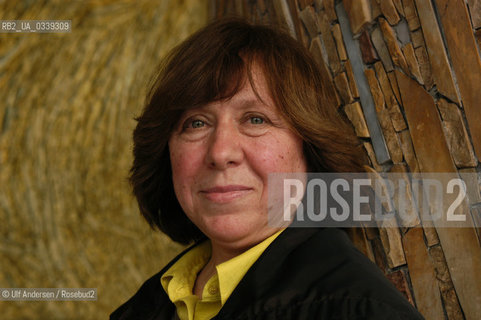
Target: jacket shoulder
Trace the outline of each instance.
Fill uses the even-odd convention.
[[[382,319],[422,319],[422,317],[387,279],[378,267],[354,247],[346,233],[338,229],[309,230],[297,228],[280,235],[253,266],[227,301],[225,306],[219,315],[219,319],[313,319]]]
[[[160,282],[160,278],[164,271],[162,270],[144,282],[135,294],[127,301],[115,310],[110,316],[111,320],[144,319],[156,319],[156,315],[163,309],[169,309],[170,301],[163,289]]]
[[[200,242],[187,248],[170,261],[161,271],[155,274],[145,281],[135,294],[127,301],[115,310],[110,316],[110,320],[145,319],[170,319],[175,313],[175,307],[162,287],[160,279],[163,274],[179,259],[187,252],[200,243]]]

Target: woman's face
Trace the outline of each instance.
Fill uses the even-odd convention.
[[[267,226],[268,174],[275,172],[306,172],[307,166],[303,151],[303,142],[289,127],[276,108],[270,96],[262,72],[254,66],[252,71],[255,88],[265,104],[258,99],[249,82],[245,81],[243,88],[229,100],[210,103],[204,106],[186,111],[182,116],[177,127],[169,140],[170,157],[172,168],[174,190],[180,205],[191,221],[214,243],[232,248],[243,248],[252,246],[277,231]]]

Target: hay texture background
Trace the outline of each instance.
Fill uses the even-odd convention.
[[[134,293],[144,279],[157,271],[182,248],[150,230],[140,216],[126,179],[132,159],[131,133],[135,125],[133,118],[140,112],[150,77],[164,53],[207,22],[208,2],[196,0],[162,0],[118,1],[100,0],[96,1],[0,1],[0,19],[43,20],[72,20],[72,32],[64,34],[0,34],[0,287],[17,288],[98,288],[98,302],[0,302],[1,319],[102,319]]]

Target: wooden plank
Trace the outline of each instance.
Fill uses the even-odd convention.
[[[370,87],[371,93],[373,97],[376,109],[377,115],[391,158],[394,163],[398,163],[402,162],[403,157],[402,153],[397,136],[394,129],[389,110],[386,107],[383,93],[380,87],[374,71],[373,69],[366,69],[364,72]]]
[[[350,91],[348,80],[345,72],[343,72],[339,74],[334,78],[334,82],[340,96],[343,104],[345,105],[354,102],[354,99]]]
[[[468,134],[464,125],[461,112],[456,104],[450,103],[447,100],[440,98],[437,105],[443,120],[443,127],[451,154],[457,167],[476,167],[477,164]]]
[[[459,103],[459,98],[456,89],[452,72],[449,63],[446,51],[444,47],[443,41],[434,10],[431,3],[431,0],[416,0],[416,5],[418,9],[420,22],[421,22],[424,38],[426,44],[430,62],[431,62],[433,78],[439,92],[452,101]]]
[[[468,3],[471,16],[472,24],[475,29],[477,29],[481,28],[481,0],[468,0]]]
[[[469,14],[464,0],[436,0],[437,5],[442,23],[447,44],[450,55],[453,68],[457,76],[457,81],[463,104],[476,155],[481,160],[481,107],[479,95],[481,92],[481,61],[469,19]]]
[[[445,259],[442,248],[439,246],[435,246],[429,249],[429,254],[432,259],[436,274],[436,278],[438,279],[439,283],[439,287],[441,295],[447,315],[449,320],[453,320],[457,319],[461,320],[464,319],[458,300],[456,296],[452,281],[450,277],[449,272]]]
[[[411,31],[418,29],[420,25],[418,15],[413,0],[402,0],[405,16],[408,23],[409,29]]]
[[[332,32],[337,48],[338,53],[340,58],[343,62],[347,60],[347,53],[345,49],[342,37],[342,33],[339,24],[336,24],[332,26]]]
[[[322,40],[327,53],[329,65],[334,75],[336,75],[343,70],[340,61],[335,41],[332,35],[330,27],[330,23],[324,11],[321,11],[318,15],[319,19],[319,23],[321,34]]]
[[[444,319],[442,304],[434,268],[426,249],[424,242],[422,229],[418,228],[413,228],[406,233],[403,238],[403,243],[410,276],[413,288],[417,308],[426,319]]]
[[[320,68],[320,71],[323,84],[328,87],[326,91],[332,93],[332,95],[330,98],[335,105],[338,106],[342,103],[341,102],[334,85],[333,81],[332,76],[323,58],[321,41],[318,35],[317,37],[312,40],[309,50]]]
[[[396,75],[408,124],[417,158],[422,172],[457,172],[451,157],[447,144],[444,138],[441,123],[433,98],[418,83],[396,69]],[[455,288],[467,319],[477,319],[476,315],[481,314],[481,249],[474,228],[438,228],[434,220],[440,242],[442,246]]]
[[[356,83],[352,67],[350,60],[347,60],[344,65],[348,79],[351,92],[354,98],[359,98],[359,92]]]
[[[359,102],[354,102],[354,103],[346,105],[344,109],[345,112],[348,118],[351,122],[354,127],[356,133],[358,137],[367,138],[369,138],[369,132],[367,128],[362,110],[360,105]]]
[[[394,26],[395,25],[400,21],[400,18],[397,11],[395,6],[392,0],[374,0],[377,1],[383,14],[386,18],[389,23],[390,24]]]
[[[362,31],[366,25],[367,25],[372,21],[372,17],[371,8],[369,0],[343,0],[346,13],[349,18],[351,30],[354,35]]]
[[[401,270],[398,270],[386,275],[387,277],[405,297],[414,307],[414,303],[413,299],[406,277],[405,273]]]
[[[402,69],[406,74],[411,74],[404,56],[399,45],[396,34],[395,30],[389,25],[385,19],[379,17],[379,23],[383,36],[385,40],[394,65]]]
[[[375,49],[374,48],[369,35],[369,32],[366,30],[361,33],[361,34],[359,38],[359,43],[361,51],[362,58],[364,63],[367,64],[371,64],[375,62],[379,59]]]

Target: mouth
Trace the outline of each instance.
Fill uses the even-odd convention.
[[[227,185],[225,186],[217,186],[210,188],[201,190],[200,192],[204,197],[213,202],[220,203],[226,203],[234,200],[244,196],[252,191],[254,189],[249,187],[241,185]]]

